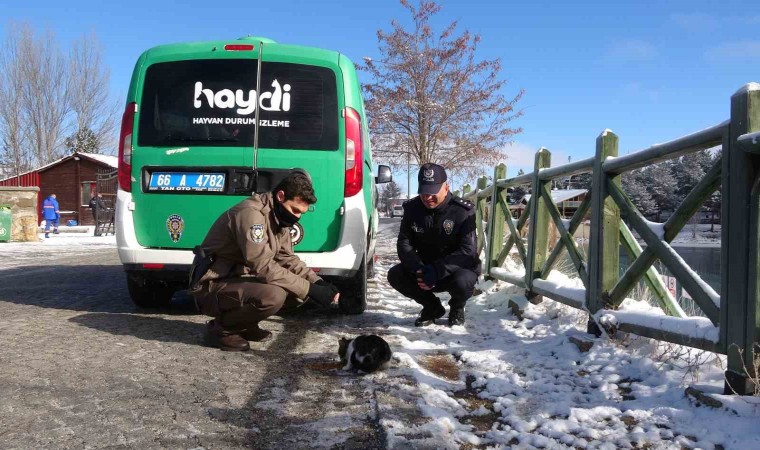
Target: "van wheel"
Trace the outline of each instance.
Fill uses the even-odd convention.
[[[369,259],[369,261],[367,265],[367,269],[366,274],[367,272],[366,278],[367,280],[371,279],[375,277],[375,264],[374,257]]]
[[[353,277],[345,279],[340,285],[341,291],[341,296],[339,300],[339,308],[342,313],[347,314],[360,314],[365,311],[367,304],[367,274],[366,255],[365,255],[356,274]]]
[[[174,288],[158,282],[151,282],[141,277],[133,275],[127,274],[127,285],[129,294],[132,301],[136,306],[143,308],[168,308],[174,293]]]

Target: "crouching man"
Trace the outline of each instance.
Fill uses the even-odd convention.
[[[425,326],[444,316],[446,310],[433,292],[447,292],[451,295],[448,322],[449,326],[465,324],[464,306],[467,300],[471,297],[480,272],[480,262],[477,252],[475,219],[473,204],[450,194],[444,167],[436,164],[428,163],[421,166],[418,176],[419,196],[405,202],[397,243],[398,255],[401,263],[389,269],[387,277],[390,285],[402,294],[421,304],[423,308],[415,322],[415,326]]]
[[[261,341],[271,337],[271,332],[260,328],[259,323],[279,311],[284,305],[297,306],[308,298],[324,307],[338,301],[339,293],[335,286],[321,279],[293,253],[290,230],[311,205],[317,202],[310,179],[302,172],[292,172],[278,184],[271,193],[255,194],[227,210],[214,222],[200,247],[196,247],[196,256],[191,273],[190,291],[202,313],[215,318],[207,323],[206,344],[228,351],[244,351],[250,348],[248,341]]]

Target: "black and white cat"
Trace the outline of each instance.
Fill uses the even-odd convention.
[[[353,339],[340,338],[338,351],[341,361],[344,365],[343,370],[357,369],[366,373],[370,373],[387,367],[392,356],[392,352],[387,342],[382,338],[376,335],[360,335]]]

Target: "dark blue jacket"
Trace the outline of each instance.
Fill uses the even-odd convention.
[[[47,220],[55,220],[59,218],[59,205],[56,199],[51,197],[47,197],[43,202],[42,212],[43,214],[43,218]]]
[[[435,269],[437,278],[441,279],[462,268],[480,273],[480,261],[477,252],[477,237],[474,207],[471,203],[449,193],[442,203],[435,209],[427,209],[418,196],[404,203],[404,211],[397,243],[398,256],[404,267],[414,273],[424,265],[432,265]]]

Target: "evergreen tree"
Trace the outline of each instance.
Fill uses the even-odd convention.
[[[673,174],[673,163],[669,161],[645,167],[643,176],[644,182],[648,189],[648,191],[656,205],[656,220],[660,222],[662,211],[672,211],[678,203],[676,196],[677,181]]]
[[[386,211],[390,210],[392,206],[394,200],[399,198],[401,194],[401,190],[399,186],[393,181],[392,181],[384,185],[380,198],[381,208]]]
[[[710,212],[710,222],[711,226],[710,231],[714,233],[714,225],[716,217],[720,218],[721,214],[722,195],[721,188],[712,193],[703,206]],[[722,155],[722,149],[719,149],[716,153],[711,159],[711,164],[715,164]]]
[[[702,179],[711,166],[712,162],[712,158],[707,150],[699,152],[693,153],[684,156],[674,163],[674,168],[678,181],[678,187],[677,192],[679,204],[688,194]]]
[[[650,217],[656,214],[658,210],[657,205],[648,189],[648,185],[645,171],[641,169],[622,174],[622,186],[624,191],[631,200],[645,217]]]
[[[588,172],[576,175],[575,175],[570,178],[570,189],[583,189],[590,190],[592,186],[592,182],[593,178],[591,172]]]
[[[97,137],[93,131],[86,127],[85,127],[78,130],[72,135],[67,138],[65,142],[68,149],[70,149],[71,153],[77,152],[90,153],[98,153],[98,141]]]
[[[511,192],[508,193],[508,203],[517,203],[526,195],[528,191],[524,185],[519,185],[512,188]],[[525,175],[525,173],[523,169],[519,169],[517,176]]]

